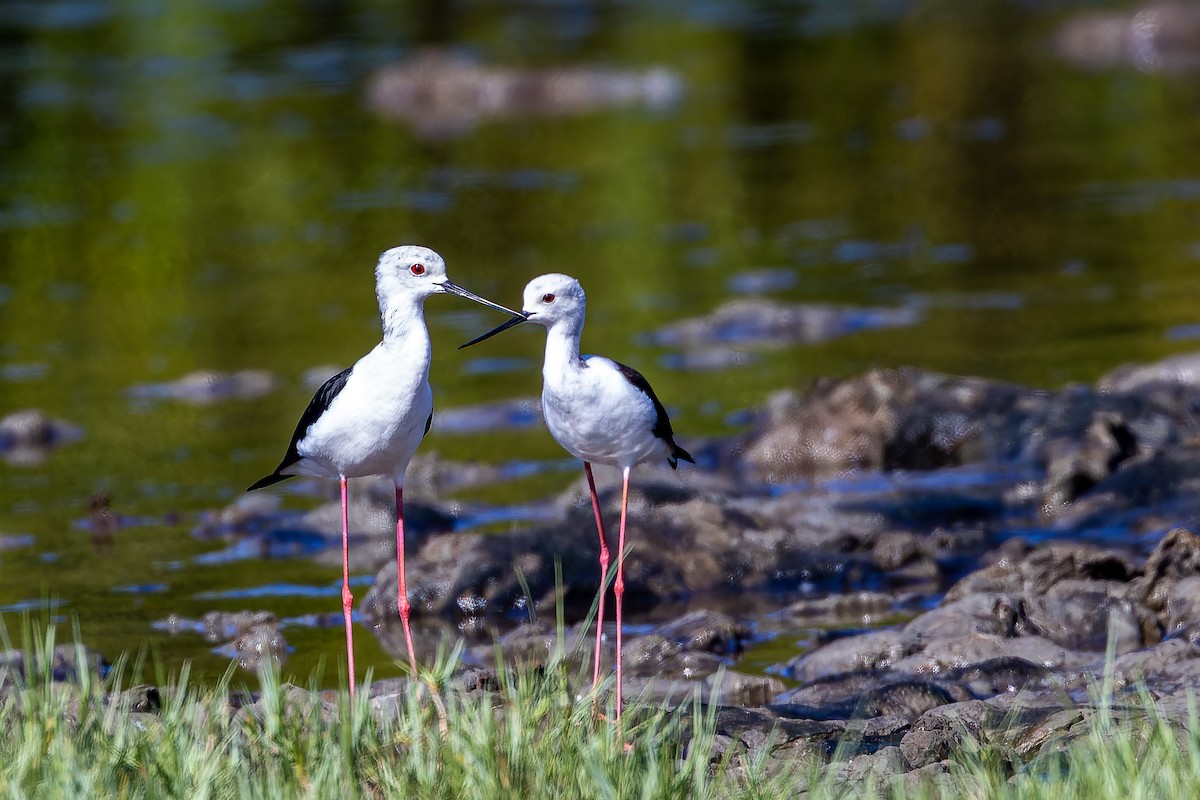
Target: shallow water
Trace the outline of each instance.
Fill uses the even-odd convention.
[[[302,17],[274,2],[131,4],[78,0],[8,6],[0,40],[0,415],[31,406],[83,428],[84,436],[34,466],[0,465],[0,611],[78,615],[86,641],[109,655],[147,643],[170,665],[208,652],[199,636],[167,636],[151,626],[171,613],[193,618],[211,609],[268,608],[284,619],[297,675],[340,649],[340,630],[311,623],[338,610],[336,573],[294,552],[239,551],[190,535],[203,514],[227,504],[276,463],[313,387],[306,372],[352,363],[379,335],[371,268],[380,249],[420,241],[444,253],[456,282],[510,305],[532,275],[561,270],[581,278],[591,301],[585,347],[638,365],[670,408],[681,440],[733,433],[771,390],[876,366],[912,365],[1046,386],[1093,380],[1115,365],[1193,349],[1200,325],[1200,131],[1193,121],[1200,90],[1192,77],[1118,64],[1086,70],[1055,52],[1054,32],[1089,4],[998,2],[965,6],[898,2],[578,4],[339,4]],[[510,113],[415,127],[374,115],[363,98],[374,70],[438,44],[486,66],[521,70],[566,67],[669,71],[682,91],[661,101]],[[447,297],[429,301],[438,409],[537,395],[540,335],[521,330],[464,353],[453,347],[498,321],[493,313]],[[475,430],[462,418],[433,432],[422,447],[451,458],[513,463],[517,481],[455,495],[496,508],[537,503],[575,479],[549,435],[515,411],[502,430]],[[732,337],[689,351],[655,335],[668,324],[710,313],[729,298],[762,294],[780,302],[861,308],[841,334],[809,343],[762,345]],[[269,370],[279,384],[259,397],[194,404],[138,390],[201,370]],[[89,497],[107,491],[120,524],[110,548],[88,534]],[[358,662],[391,672],[390,661],[362,629]],[[903,326],[872,327],[873,308],[902,313]],[[313,496],[284,488],[287,508],[311,508]],[[527,517],[496,510],[491,524]],[[211,654],[200,663],[219,670],[227,661]]]

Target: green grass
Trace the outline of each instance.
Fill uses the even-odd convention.
[[[23,679],[11,678],[0,699],[0,797],[263,798],[297,797],[512,798],[785,798],[807,791],[809,797],[1122,798],[1186,797],[1200,784],[1200,725],[1188,724],[1189,735],[1158,716],[1147,697],[1137,713],[1119,723],[1102,707],[1083,733],[1064,746],[1051,745],[1028,757],[999,741],[980,745],[967,736],[947,775],[924,781],[898,779],[882,787],[839,785],[822,776],[816,757],[782,765],[764,758],[770,746],[750,753],[732,746],[713,757],[717,737],[715,711],[690,702],[670,711],[632,702],[621,729],[599,717],[598,696],[576,697],[560,664],[505,673],[498,691],[463,693],[447,684],[458,653],[449,653],[425,677],[425,686],[400,699],[398,714],[377,718],[363,691],[351,708],[345,692],[325,693],[341,704],[322,708],[309,692],[282,684],[272,671],[260,675],[261,702],[239,711],[229,704],[232,671],[214,686],[189,685],[187,673],[157,681],[163,704],[157,714],[130,713],[129,698],[116,696],[145,665],[120,658],[107,678],[54,683],[44,657]],[[43,656],[53,650],[56,630],[48,626],[35,639],[26,634],[23,648]]]

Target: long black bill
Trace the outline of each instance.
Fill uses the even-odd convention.
[[[513,316],[520,316],[519,312],[517,312],[488,300],[469,291],[447,280],[438,285],[445,291],[473,301],[480,304]]]
[[[513,317],[493,329],[458,347],[459,350],[466,348],[481,342],[518,325],[527,321],[528,315],[524,313],[515,313]]]

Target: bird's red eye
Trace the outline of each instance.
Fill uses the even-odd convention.
[[[414,264],[410,266],[410,271],[414,276],[419,276],[424,274],[426,270],[424,265],[420,264]]]
[[[548,303],[546,304],[552,303],[555,299],[555,295],[551,293],[545,293],[542,298],[543,303]]]

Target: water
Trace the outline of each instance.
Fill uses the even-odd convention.
[[[293,8],[259,0],[161,4],[76,1],[10,5],[0,12],[0,415],[31,406],[83,428],[84,436],[35,467],[0,466],[0,609],[78,616],[86,641],[110,655],[147,643],[170,665],[188,656],[217,671],[227,662],[196,636],[156,633],[155,621],[217,609],[268,608],[285,620],[297,675],[339,649],[340,631],[311,622],[337,610],[336,574],[302,557],[259,558],[189,534],[203,513],[227,504],[276,463],[311,390],[305,372],[347,365],[376,342],[378,322],[371,273],[376,253],[402,241],[429,244],[445,255],[455,282],[510,305],[528,278],[558,270],[580,277],[591,301],[584,347],[639,365],[668,404],[681,439],[733,433],[769,391],[871,367],[909,365],[1046,386],[1093,380],[1112,367],[1192,349],[1200,320],[1200,134],[1193,117],[1200,89],[1188,76],[1113,65],[1084,70],[1056,53],[1053,35],[1088,3],[946,5],[901,2],[708,2],[413,5],[363,2]],[[455,120],[392,121],[374,114],[363,99],[373,71],[436,44],[491,68],[589,67],[671,75],[664,96],[574,110],[547,108]],[[435,349],[432,379],[440,410],[537,395],[541,336],[521,330],[464,353],[453,347],[497,322],[492,313],[451,298],[433,298],[427,308]],[[908,322],[784,347],[734,341],[693,353],[661,343],[656,331],[750,293],[779,300],[901,312]],[[545,499],[575,477],[539,425],[488,432],[463,426],[434,432],[423,446],[448,458],[514,463],[521,478],[468,500],[518,507]],[[196,370],[269,370],[279,384],[261,397],[198,404],[140,396],[135,387],[172,381]],[[96,546],[84,521],[94,493],[107,491],[123,524],[110,548]],[[393,668],[364,630],[358,663]],[[314,498],[285,492],[287,508],[312,508]]]

